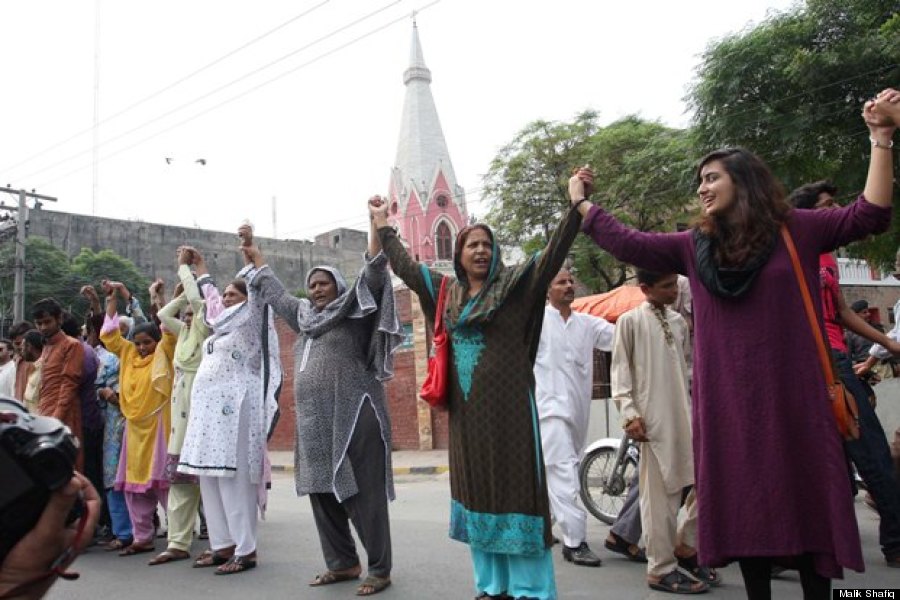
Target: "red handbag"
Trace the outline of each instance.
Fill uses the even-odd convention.
[[[436,306],[433,341],[427,364],[427,375],[420,391],[420,397],[434,408],[446,408],[449,382],[450,356],[449,337],[445,327],[443,317],[448,285],[450,277],[444,276],[442,280]]]

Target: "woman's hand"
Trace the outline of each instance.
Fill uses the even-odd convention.
[[[369,198],[367,205],[369,211],[370,219],[379,223],[386,224],[388,213],[388,204],[386,200],[379,195],[375,195]]]
[[[245,263],[252,264],[257,268],[261,268],[265,264],[265,260],[263,254],[255,244],[243,245],[239,247],[244,257]]]
[[[592,170],[587,164],[585,166],[577,169],[569,180],[568,189],[570,202],[574,205],[582,200],[590,197],[593,192],[593,181],[594,175]]]
[[[186,265],[190,266],[192,263],[194,258],[192,248],[188,246],[180,246],[177,250],[177,261],[179,265]]]
[[[876,98],[865,103],[863,109],[863,117],[869,130],[871,137],[883,146],[889,146],[895,130],[900,122],[900,91],[889,88],[879,93]]]

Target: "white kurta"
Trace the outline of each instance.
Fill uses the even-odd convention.
[[[611,352],[615,327],[604,319],[574,311],[566,321],[558,310],[548,305],[545,312],[539,347],[534,369],[536,384],[536,401],[540,419],[555,417],[565,420],[575,431],[576,451],[580,454],[585,442],[589,418],[593,381],[593,348]]]
[[[579,504],[578,464],[585,441],[590,412],[594,348],[610,351],[613,338],[614,326],[601,318],[574,312],[566,320],[553,306],[546,306],[535,369],[537,406],[539,411],[541,436],[550,505],[554,520],[561,530],[564,544],[575,549],[586,540],[586,514]]]
[[[685,319],[671,309],[666,309],[665,315],[674,339],[674,344],[667,344],[661,322],[647,301],[637,307],[623,314],[617,321],[611,373],[612,397],[620,407],[623,423],[635,417],[642,417],[649,442],[643,445],[642,450],[649,447],[658,460],[667,492],[672,493],[694,483],[694,475],[690,412],[690,398],[687,386],[688,376],[684,355],[688,350],[688,333]]]
[[[11,359],[0,368],[0,395],[11,399],[15,397],[15,387],[16,365],[15,361]]]

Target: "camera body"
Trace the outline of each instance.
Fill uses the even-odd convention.
[[[35,526],[47,503],[52,492],[64,486],[71,480],[80,443],[65,424],[54,418],[33,415],[16,401],[0,396],[0,487],[0,566],[13,546],[29,531]],[[67,521],[67,525],[78,518],[83,507],[81,502],[77,502]]]

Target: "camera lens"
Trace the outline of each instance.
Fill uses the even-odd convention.
[[[73,474],[73,467],[76,450],[69,440],[51,440],[43,437],[33,445],[29,452],[30,456],[29,466],[33,477],[45,485],[48,490],[55,490],[65,485],[71,478]]]

